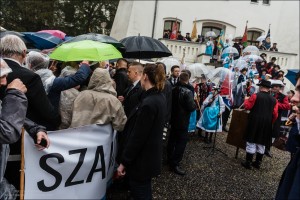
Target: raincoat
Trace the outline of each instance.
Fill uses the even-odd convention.
[[[125,125],[127,119],[124,110],[120,101],[116,97],[117,93],[113,86],[113,82],[111,79],[108,71],[104,69],[97,68],[94,72],[89,82],[87,90],[81,92],[75,100],[73,107],[73,111],[71,127],[76,127],[93,124],[106,124],[111,123],[114,130],[122,131]]]

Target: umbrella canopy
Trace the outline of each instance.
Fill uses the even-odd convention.
[[[220,94],[229,98],[230,99],[232,99],[232,85],[234,77],[232,71],[228,69],[223,67],[221,67],[214,69],[212,72],[208,74],[208,77],[210,80],[221,88],[220,93]]]
[[[212,31],[208,31],[205,35],[205,37],[216,37],[216,33]]]
[[[234,57],[238,56],[239,54],[238,50],[234,47],[230,46],[226,48],[222,51],[222,55],[227,54],[233,54]]]
[[[67,34],[59,30],[40,30],[42,31],[38,31],[38,33],[48,33],[56,37],[62,39],[60,40],[64,40],[66,35]]]
[[[298,69],[289,69],[286,71],[288,71],[286,75],[284,76],[294,85],[296,85],[296,78],[297,72],[298,74],[300,70]]]
[[[168,75],[171,71],[171,67],[175,65],[179,66],[181,65],[180,61],[174,58],[170,57],[166,58],[163,58],[160,62],[164,63],[166,66],[166,72]]]
[[[209,74],[209,71],[208,67],[201,63],[193,63],[195,64],[191,64],[185,68],[191,72],[191,78],[202,77],[203,74],[207,79],[207,75]]]
[[[124,57],[129,58],[135,58],[139,59],[148,58],[158,58],[171,56],[172,54],[166,46],[158,40],[145,36],[131,36],[125,38],[119,41],[125,46],[126,50],[126,54],[125,52]]]
[[[55,60],[66,61],[64,62],[71,61],[80,61],[84,60],[93,61],[100,61],[109,60],[117,58],[122,58],[122,56],[120,52],[113,46],[111,44],[107,44],[95,41],[88,40],[84,40],[82,41],[63,44],[55,49],[50,55],[50,58]]]
[[[63,42],[61,39],[54,36],[48,33],[43,33],[27,32],[23,32],[23,35],[24,33],[26,39],[27,39],[33,43],[35,47],[42,50],[43,49],[50,49],[55,47],[59,44]]]
[[[243,51],[243,53],[251,53],[253,55],[259,55],[259,50],[256,46],[250,45],[251,46],[247,46]]]
[[[89,40],[96,41],[104,43],[111,44],[115,47],[122,52],[125,52],[125,48],[123,44],[115,39],[109,36],[100,34],[93,33],[89,33],[87,34],[79,35],[70,39],[63,43],[65,43],[76,42],[84,40]]]
[[[241,70],[244,68],[248,68],[248,63],[246,62],[247,61],[241,58],[240,58],[234,62],[234,67],[238,67],[240,71]]]
[[[256,55],[247,55],[241,58],[244,59],[246,62],[248,60],[250,62],[262,62],[263,60],[260,56]]]

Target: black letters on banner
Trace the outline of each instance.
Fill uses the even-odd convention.
[[[104,153],[103,146],[98,146],[96,151],[95,156],[94,162],[91,170],[86,181],[87,182],[91,182],[93,177],[93,174],[96,172],[102,171],[102,179],[105,179],[106,173],[105,174],[106,169],[105,166]],[[101,168],[96,169],[98,163],[99,157],[100,154]]]
[[[47,164],[47,159],[51,158],[55,158],[59,161],[57,162],[60,163],[64,162],[64,159],[62,155],[58,153],[51,153],[53,154],[48,154],[41,157],[39,164],[41,168],[47,172],[55,177],[55,182],[53,186],[47,187],[44,182],[44,180],[39,181],[37,184],[38,188],[42,191],[44,192],[48,192],[53,190],[57,188],[60,184],[62,180],[62,175],[58,172],[52,168]]]
[[[81,149],[73,150],[69,151],[69,155],[80,153],[79,160],[75,168],[69,177],[66,181],[65,186],[66,187],[70,186],[84,183],[84,180],[76,181],[72,182],[72,181],[76,175],[82,165],[84,161],[84,158],[86,154],[87,150],[87,148],[83,148],[85,149]]]

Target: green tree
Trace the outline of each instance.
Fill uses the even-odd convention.
[[[90,32],[102,33],[101,22],[107,22],[106,31],[107,35],[110,32],[116,12],[118,6],[119,0],[108,1],[90,0],[86,0],[82,1],[78,0],[0,0],[1,4],[0,17],[1,21],[0,22],[1,26],[9,30],[22,31],[28,31],[32,32],[44,29],[58,29],[66,33],[73,36]]]

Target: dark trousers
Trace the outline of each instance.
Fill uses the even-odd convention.
[[[175,130],[171,128],[171,130],[168,142],[167,148],[167,152],[168,160],[171,166],[173,167],[178,166],[183,157],[183,156],[186,146],[188,139],[188,131],[186,130]]]
[[[230,114],[231,110],[229,110],[225,105],[225,110],[223,114],[222,115],[222,119],[223,127],[226,127]]]
[[[145,181],[140,181],[134,180],[129,177],[129,181],[131,196],[134,200],[151,200],[152,198],[152,192],[151,183],[151,179],[143,180]]]

